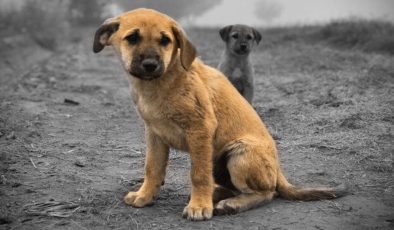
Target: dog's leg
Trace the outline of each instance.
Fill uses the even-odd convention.
[[[253,100],[254,91],[254,87],[253,83],[251,83],[247,81],[248,82],[245,82],[244,86],[244,90],[242,95],[252,106]]]
[[[183,217],[192,220],[204,220],[212,218],[213,206],[212,198],[214,185],[213,181],[212,162],[212,140],[207,137],[207,132],[196,132],[195,130],[194,135],[188,138],[189,151],[191,158],[191,171],[190,171],[192,186],[191,195],[189,203],[185,208],[183,212]]]
[[[234,142],[228,155],[229,159],[227,165],[233,185],[241,192],[241,194],[232,198],[229,198],[221,201],[215,205],[215,214],[232,214],[250,209],[261,205],[271,200],[276,195],[276,178],[277,168],[275,156],[275,151],[269,143],[259,143],[256,141],[245,139]]]
[[[144,181],[140,189],[136,192],[129,192],[124,198],[124,202],[135,207],[143,207],[153,202],[153,198],[158,194],[159,191],[165,176],[165,172],[168,160],[169,147],[162,142],[159,137],[152,133],[148,127],[146,127],[146,134],[147,148],[146,152],[145,173]]]
[[[233,197],[239,194],[239,192],[235,191],[219,185],[215,185],[215,188],[213,194],[213,203],[216,204],[220,201],[226,199]]]
[[[244,89],[242,94],[247,101],[251,104],[253,103],[254,89],[254,85],[253,68],[252,70],[250,66],[249,68],[245,68],[245,73],[243,81],[244,81]]]
[[[274,197],[275,193],[276,192],[269,191],[265,191],[267,192],[255,193],[251,193],[249,194],[243,193],[235,197],[222,200],[215,205],[215,207],[214,214],[217,215],[234,214],[254,208],[262,205],[270,201]]]

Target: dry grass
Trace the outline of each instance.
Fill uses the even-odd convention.
[[[326,42],[330,45],[341,48],[360,49],[367,52],[387,53],[394,54],[394,25],[388,22],[360,20],[352,20],[350,21],[336,21],[322,27],[318,32],[316,37]]]
[[[265,49],[286,44],[292,42],[296,42],[327,45],[334,48],[360,50],[369,53],[377,53],[394,54],[394,26],[392,23],[373,20],[350,19],[346,20],[342,20],[334,21],[325,25],[319,26],[308,26],[282,27],[263,29],[263,46]]]

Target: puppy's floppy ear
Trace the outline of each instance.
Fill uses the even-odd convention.
[[[253,29],[254,38],[257,44],[259,44],[260,40],[261,42],[262,37],[260,33],[260,32],[255,29]]]
[[[104,46],[109,45],[109,39],[113,33],[117,31],[119,27],[119,21],[116,20],[112,18],[105,20],[105,22],[100,26],[96,32],[94,37],[93,48],[93,52],[96,53],[100,52],[104,47]]]
[[[182,65],[185,70],[188,70],[190,67],[195,58],[197,53],[195,48],[192,44],[188,39],[185,34],[182,30],[178,25],[174,25],[172,28],[173,32],[175,38],[179,48],[180,48],[180,60]]]
[[[227,42],[229,37],[229,33],[230,33],[233,27],[233,25],[230,25],[226,26],[221,29],[220,29],[219,33],[223,41]]]

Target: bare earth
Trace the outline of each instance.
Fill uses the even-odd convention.
[[[394,119],[394,56],[369,54],[354,50],[338,50],[321,43],[315,43],[280,37],[268,31],[264,33],[262,44],[253,54],[256,73],[255,107],[277,141],[282,165],[290,181],[297,185],[327,185],[348,184],[351,194],[338,200],[310,202],[292,202],[279,199],[257,209],[232,216],[221,216],[205,222],[191,222],[181,218],[181,213],[188,200],[190,188],[188,153],[172,151],[165,184],[154,206],[138,209],[125,205],[122,200],[126,192],[138,186],[143,176],[144,154],[145,145],[142,120],[138,116],[131,102],[127,81],[119,62],[109,47],[97,56],[91,52],[93,29],[81,32],[81,40],[63,47],[55,53],[45,51],[21,38],[3,39],[0,64],[0,229],[375,229],[394,229],[393,123]],[[188,31],[202,58],[208,64],[216,66],[223,47],[216,30],[194,29]],[[80,104],[65,103],[67,98]]]

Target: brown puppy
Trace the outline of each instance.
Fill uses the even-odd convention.
[[[177,23],[169,17],[156,11],[147,9],[137,9],[108,20],[96,31],[93,49],[95,53],[99,52],[107,45],[112,45],[121,59],[125,69],[128,73],[132,97],[139,113],[145,123],[146,140],[147,144],[144,182],[138,191],[128,193],[124,199],[126,203],[136,207],[142,207],[150,204],[158,193],[164,178],[170,147],[189,152],[192,164],[190,173],[192,185],[190,201],[184,210],[183,216],[192,220],[211,219],[215,205],[215,212],[219,214],[238,212],[249,209],[273,198],[276,193],[287,199],[314,200],[334,198],[342,194],[333,189],[297,189],[288,183],[281,171],[274,142],[261,120],[249,103],[240,95],[223,74],[215,69],[205,65],[196,57],[195,49]],[[216,182],[222,186],[214,186],[214,176]]]

